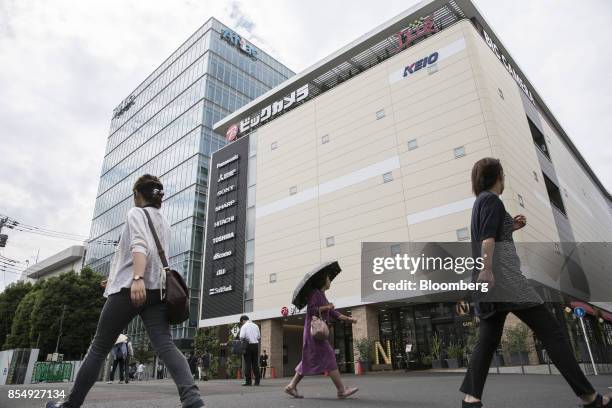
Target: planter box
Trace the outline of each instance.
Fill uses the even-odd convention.
[[[452,358],[448,359],[445,359],[446,364],[448,368],[459,368],[460,366],[460,362],[458,358]]]
[[[529,364],[528,353],[526,352],[515,352],[510,354],[511,360],[512,365],[527,365]]]
[[[432,368],[434,369],[438,369],[445,368],[445,361],[443,360],[432,360]]]

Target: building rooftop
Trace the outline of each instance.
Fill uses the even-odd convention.
[[[63,266],[71,264],[80,259],[84,256],[85,250],[84,246],[76,245],[68,248],[47,258],[24,270],[23,276],[33,279],[38,279],[50,273],[52,273]]]
[[[257,115],[265,108],[304,86],[308,86],[308,98],[291,106],[294,108],[351,78],[405,49],[397,46],[401,42],[400,33],[408,27],[426,17],[431,17],[438,28],[442,30],[462,19],[469,19],[482,27],[524,84],[529,97],[549,121],[574,155],[608,200],[612,202],[612,197],[595,174],[551,112],[541,97],[474,4],[469,0],[425,0],[375,28],[318,62],[312,65],[214,124],[213,128],[217,133],[226,134],[233,125],[239,125],[240,121]],[[275,118],[291,110],[286,108],[273,117]],[[415,43],[426,38],[415,39]],[[260,126],[263,122],[258,120]]]

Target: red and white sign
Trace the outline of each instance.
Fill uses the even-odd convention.
[[[226,134],[226,140],[229,142],[231,142],[235,140],[237,136],[238,132],[238,126],[239,125],[235,124],[231,126],[230,126],[227,131]]]

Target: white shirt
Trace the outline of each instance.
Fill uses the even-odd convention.
[[[260,331],[258,326],[249,320],[244,323],[240,329],[239,338],[242,340],[247,340],[251,344],[255,344],[259,343],[260,337]]]
[[[155,242],[147,221],[146,216],[142,208],[134,207],[128,211],[126,223],[121,234],[118,246],[111,263],[110,272],[104,295],[105,297],[118,292],[123,288],[131,288],[133,273],[133,264],[132,253],[143,253],[146,257],[146,265],[143,279],[146,289],[159,289],[161,272],[163,268],[160,260]],[[169,252],[169,246],[170,226],[158,208],[148,207],[146,209],[151,217],[162,246],[168,258]]]
[[[139,366],[138,364],[137,372],[144,372],[145,367],[144,364],[140,364]]]

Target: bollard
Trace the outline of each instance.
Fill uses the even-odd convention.
[[[237,379],[240,380],[241,378],[241,369],[237,369]]]
[[[276,371],[274,367],[270,367],[270,372],[271,378],[275,379],[276,377]]]

